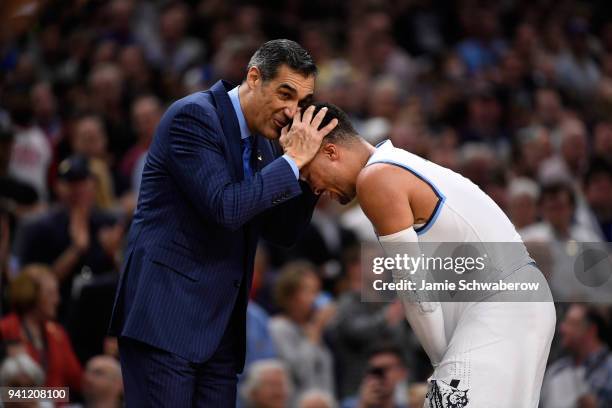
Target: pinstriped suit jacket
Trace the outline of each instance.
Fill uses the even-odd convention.
[[[316,198],[305,184],[297,181],[291,168],[269,140],[257,136],[258,170],[253,179],[244,180],[238,121],[227,93],[233,86],[220,80],[208,91],[195,93],[173,103],[161,119],[147,157],[143,173],[137,208],[128,236],[125,261],[121,273],[110,326],[110,334],[129,337],[173,353],[194,362],[205,362],[219,346],[224,331],[231,319],[239,329],[237,361],[244,361],[246,304],[251,283],[255,249],[260,235],[276,244],[291,246],[310,221]]]

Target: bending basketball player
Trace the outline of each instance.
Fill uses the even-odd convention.
[[[323,140],[320,150],[311,162],[302,169],[301,177],[308,182],[316,194],[327,194],[344,205],[356,197],[375,230],[384,249],[392,245],[431,242],[495,242],[510,243],[514,249],[511,259],[503,254],[492,260],[502,266],[496,271],[502,279],[510,280],[517,275],[532,277],[542,282],[548,292],[546,283],[510,221],[494,201],[469,180],[456,173],[394,146],[388,140],[375,148],[359,136],[343,112],[331,104],[318,104],[317,108],[328,107],[324,123],[337,117],[338,125]],[[409,293],[400,292],[407,319],[435,368],[430,381],[426,407],[445,408],[502,408],[537,408],[541,385],[555,326],[555,312],[552,302],[496,302],[494,297],[485,301],[447,302],[429,301]]]

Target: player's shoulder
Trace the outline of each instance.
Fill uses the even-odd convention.
[[[376,162],[368,165],[361,170],[357,178],[356,185],[356,192],[357,198],[362,208],[366,213],[379,212],[384,209],[392,202],[398,202],[407,196],[406,185],[405,180],[401,179],[401,175],[394,166],[383,163]]]
[[[372,190],[380,190],[393,189],[396,180],[398,179],[399,175],[395,166],[382,162],[374,162],[367,165],[362,169],[358,175],[356,182],[357,194],[360,190],[363,192],[369,192]]]

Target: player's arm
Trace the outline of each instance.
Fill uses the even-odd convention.
[[[360,174],[357,181],[357,196],[363,211],[373,224],[385,253],[390,256],[407,254],[416,257],[420,256],[420,250],[418,244],[418,237],[413,227],[414,217],[410,204],[410,196],[412,184],[407,181],[407,174],[402,170],[390,165],[380,163],[367,166]],[[442,310],[438,302],[419,301],[422,293],[399,290],[398,295],[404,306],[406,317],[434,366],[438,365],[445,353],[447,346]],[[407,271],[393,271],[394,280],[405,279],[409,275]],[[426,276],[427,271],[420,271],[420,277]]]

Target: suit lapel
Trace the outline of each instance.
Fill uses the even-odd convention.
[[[210,88],[213,97],[216,103],[217,109],[223,130],[225,135],[232,159],[233,168],[235,177],[239,181],[243,180],[244,176],[244,172],[242,162],[242,154],[240,142],[241,138],[240,130],[238,120],[229,96],[227,94],[233,87],[230,83],[220,80]]]

